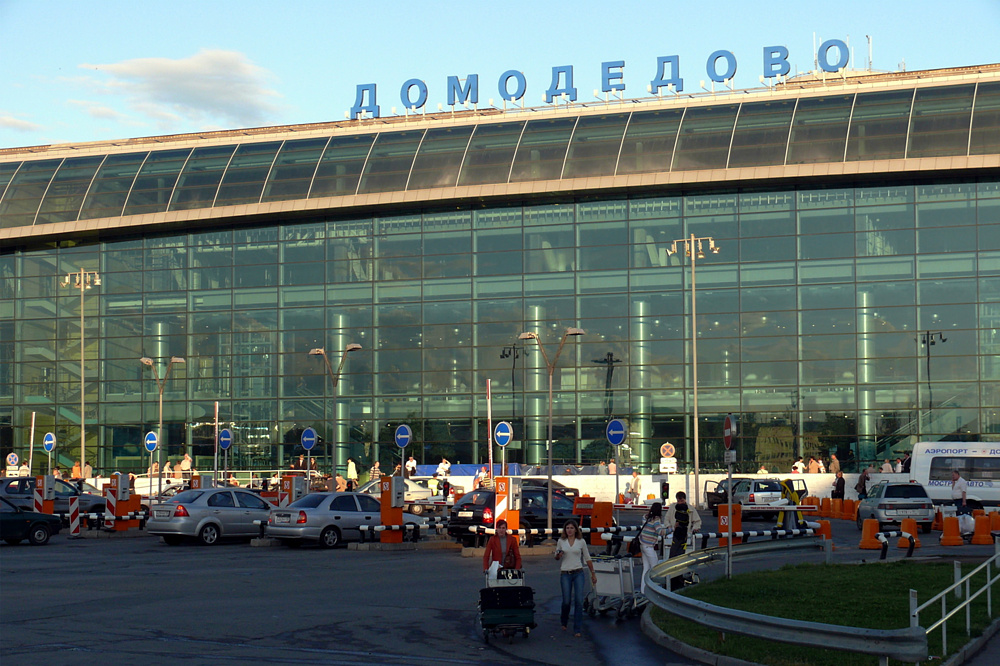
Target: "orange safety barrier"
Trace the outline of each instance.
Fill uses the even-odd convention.
[[[819,516],[825,518],[831,517],[831,509],[832,503],[830,498],[822,498],[820,505]]]
[[[831,524],[829,520],[819,520],[818,523],[821,526],[817,532],[818,535],[823,537],[826,540],[832,540],[832,533]]]
[[[850,520],[852,521],[856,519],[857,507],[857,500],[843,499],[843,505],[842,518],[846,520]]]
[[[971,540],[971,544],[976,545],[991,545],[993,541],[990,531],[991,519],[983,513],[983,515],[975,516],[975,527],[973,536]]]
[[[859,543],[859,549],[877,550],[881,550],[881,542],[877,539],[876,534],[880,531],[877,519],[866,519],[863,524],[863,528],[862,537]]]
[[[914,548],[919,548],[921,545],[918,535],[919,530],[915,519],[911,518],[904,518],[901,523],[901,531],[908,533],[913,536],[914,542]],[[897,544],[897,548],[909,548],[909,540],[903,537],[900,537]]]
[[[742,532],[742,506],[739,504],[718,504],[719,529],[721,533]],[[718,544],[720,547],[728,544],[727,538],[720,538]],[[742,537],[733,537],[733,544],[738,544],[742,543]],[[731,505],[733,509],[731,520],[728,512]]]
[[[830,518],[843,519],[843,504],[844,500],[841,498],[837,498],[832,500],[830,514]]]
[[[959,522],[957,516],[950,516],[943,519],[943,533],[940,542],[940,546],[961,546],[965,544],[960,532]]]
[[[590,525],[592,528],[601,527],[611,527],[613,524],[613,502],[594,502]],[[596,546],[602,546],[606,543],[601,539],[602,533],[594,531],[590,535],[590,544]]]
[[[985,516],[986,514],[984,509],[973,509],[972,514],[973,517],[975,518],[979,516]]]
[[[1000,531],[1000,511],[994,511],[989,514],[991,521],[991,531]]]
[[[942,511],[940,509],[936,510],[934,519],[932,525],[932,530],[938,531],[942,531],[944,528]]]

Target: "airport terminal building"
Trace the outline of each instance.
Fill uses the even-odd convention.
[[[1000,439],[1000,64],[930,71],[798,77],[771,88],[501,111],[481,110],[0,150],[0,450],[27,456],[34,415],[35,472],[44,469],[41,435],[56,433],[55,460],[65,468],[80,456],[82,431],[87,455],[97,470],[146,471],[143,437],[163,418],[161,450],[171,461],[190,451],[199,467],[211,467],[216,418],[235,435],[229,467],[274,470],[298,454],[302,428],[318,430],[321,466],[399,462],[392,431],[404,422],[415,432],[407,453],[422,463],[487,460],[487,379],[492,383],[492,419],[515,426],[508,461],[544,462],[551,405],[557,463],[595,463],[610,456],[604,429],[609,418],[625,418],[631,431],[622,455],[649,472],[670,442],[683,469],[694,463],[695,422],[702,470],[723,467],[722,419],[738,417],[737,469],[787,470],[796,455],[879,461],[921,440]]]

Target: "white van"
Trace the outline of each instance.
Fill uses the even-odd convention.
[[[968,483],[967,500],[972,509],[1000,505],[1000,443],[974,442],[920,442],[915,444],[911,456],[910,479],[923,485],[935,503],[951,502],[951,472],[956,469]]]

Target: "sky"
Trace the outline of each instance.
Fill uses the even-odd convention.
[[[867,67],[867,36],[872,36],[873,68],[886,71],[929,69],[1000,62],[1000,0],[869,0],[754,2],[750,0],[680,1],[604,1],[404,2],[371,0],[365,3],[311,0],[145,0],[137,1],[0,0],[0,148],[121,139],[156,135],[342,120],[355,102],[357,86],[375,83],[382,117],[401,112],[400,86],[412,78],[426,82],[428,112],[447,102],[447,77],[479,74],[480,107],[493,97],[499,106],[498,78],[508,70],[521,71],[527,83],[525,104],[540,107],[554,68],[572,65],[579,103],[596,102],[592,91],[601,88],[601,63],[624,60],[625,98],[647,97],[646,87],[657,75],[657,57],[678,55],[685,93],[700,93],[709,56],[718,49],[732,52],[737,61],[736,88],[759,87],[765,46],[786,46],[793,74],[813,69],[814,45],[835,38],[850,43],[854,67]]]

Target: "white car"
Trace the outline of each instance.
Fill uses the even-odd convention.
[[[286,545],[296,546],[305,541],[316,541],[323,548],[333,548],[345,541],[360,541],[362,525],[376,526],[381,524],[381,506],[379,501],[367,494],[346,492],[336,493],[311,493],[284,508],[276,508],[271,510],[266,529],[267,536],[282,539]],[[426,525],[427,519],[405,516],[404,524]]]
[[[409,479],[405,479],[405,483],[406,487],[404,497],[406,503],[405,510],[414,515],[420,515],[426,511],[431,511],[434,507],[418,504],[412,504],[412,502],[421,501],[429,501],[433,499],[433,494],[426,481]],[[381,492],[378,480],[373,480],[362,485],[356,492],[373,496],[377,499],[381,499]]]

